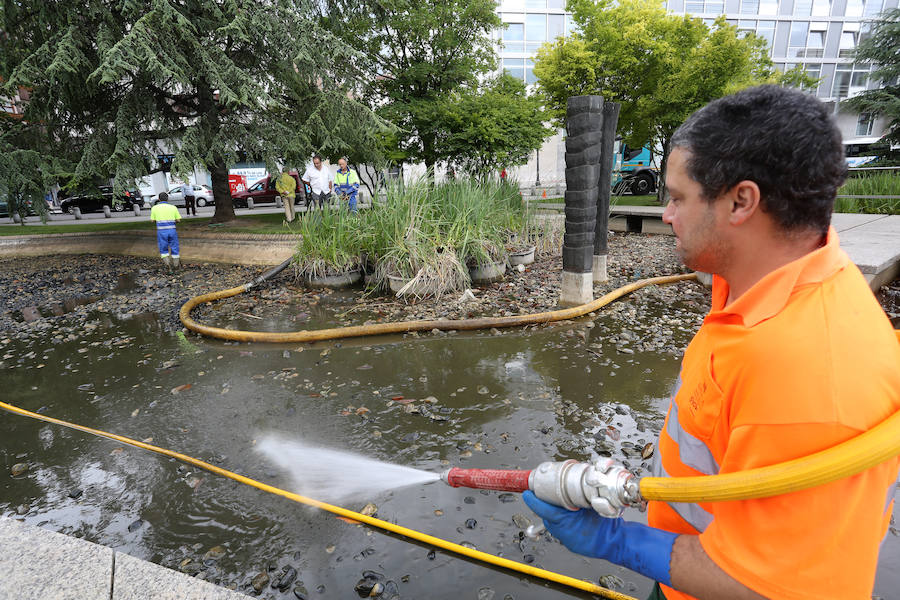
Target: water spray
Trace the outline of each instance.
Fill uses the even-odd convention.
[[[441,479],[450,486],[513,492],[523,492],[530,489],[540,500],[573,510],[584,508],[593,509],[603,517],[614,518],[621,516],[626,507],[645,508],[646,502],[641,495],[638,478],[628,470],[609,458],[597,457],[588,462],[569,460],[558,462],[544,462],[532,470],[497,470],[452,468],[442,473]]]

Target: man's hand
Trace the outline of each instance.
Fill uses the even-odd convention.
[[[671,585],[670,565],[673,545],[678,535],[641,524],[626,521],[622,518],[610,519],[602,517],[589,508],[573,511],[541,501],[530,490],[523,493],[523,500],[543,521],[547,530],[571,551],[587,556],[604,559],[631,569],[666,585]]]

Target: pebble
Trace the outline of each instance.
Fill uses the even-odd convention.
[[[270,578],[268,572],[264,571],[254,576],[251,581],[251,585],[256,592],[259,593],[269,584]]]
[[[508,503],[515,502],[517,498],[515,494],[511,493],[503,493],[498,496],[500,503]]]
[[[11,474],[13,477],[17,477],[23,474],[28,471],[29,467],[28,463],[15,463],[11,468]]]
[[[469,529],[473,529],[477,526],[477,522],[475,518],[470,518],[465,521],[465,527]]]
[[[27,504],[21,504],[16,507],[16,511],[17,515],[24,515],[28,513],[31,507]]]
[[[478,590],[477,596],[478,600],[492,600],[495,595],[495,591],[489,587],[483,587]]]
[[[217,545],[209,549],[203,556],[204,560],[210,559],[214,560],[218,560],[223,557],[226,553],[226,549],[221,545]]]
[[[475,504],[475,498],[471,496],[466,496],[463,501],[466,504]]]
[[[370,516],[375,516],[378,509],[376,504],[372,503],[368,503],[359,511],[361,515]]]
[[[529,518],[522,514],[517,514],[513,515],[512,519],[514,524],[520,529],[526,529],[532,525],[532,522]]]
[[[138,519],[129,524],[127,528],[129,532],[134,532],[141,528],[142,527],[144,523],[141,519]]]

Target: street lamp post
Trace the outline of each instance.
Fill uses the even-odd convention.
[[[536,149],[536,175],[535,188],[540,187],[541,183],[540,182],[540,149]]]

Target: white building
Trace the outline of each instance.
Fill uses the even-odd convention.
[[[667,0],[667,8],[671,13],[692,15],[702,18],[709,24],[722,14],[742,31],[752,31],[769,41],[771,57],[777,68],[785,71],[800,63],[809,74],[821,80],[814,93],[835,112],[846,144],[862,144],[874,142],[883,136],[888,120],[846,111],[838,106],[839,101],[877,86],[869,77],[871,65],[853,65],[850,56],[862,37],[868,34],[866,22],[883,11],[898,6],[898,0]],[[533,71],[534,57],[541,44],[571,32],[573,28],[572,16],[565,12],[565,0],[501,0],[498,12],[506,27],[496,35],[501,68],[529,84],[535,82]],[[524,185],[533,185],[538,181],[556,196],[555,184],[564,181],[564,152],[561,135],[556,135],[545,144],[538,157],[532,158],[526,166],[516,169],[513,175]]]

